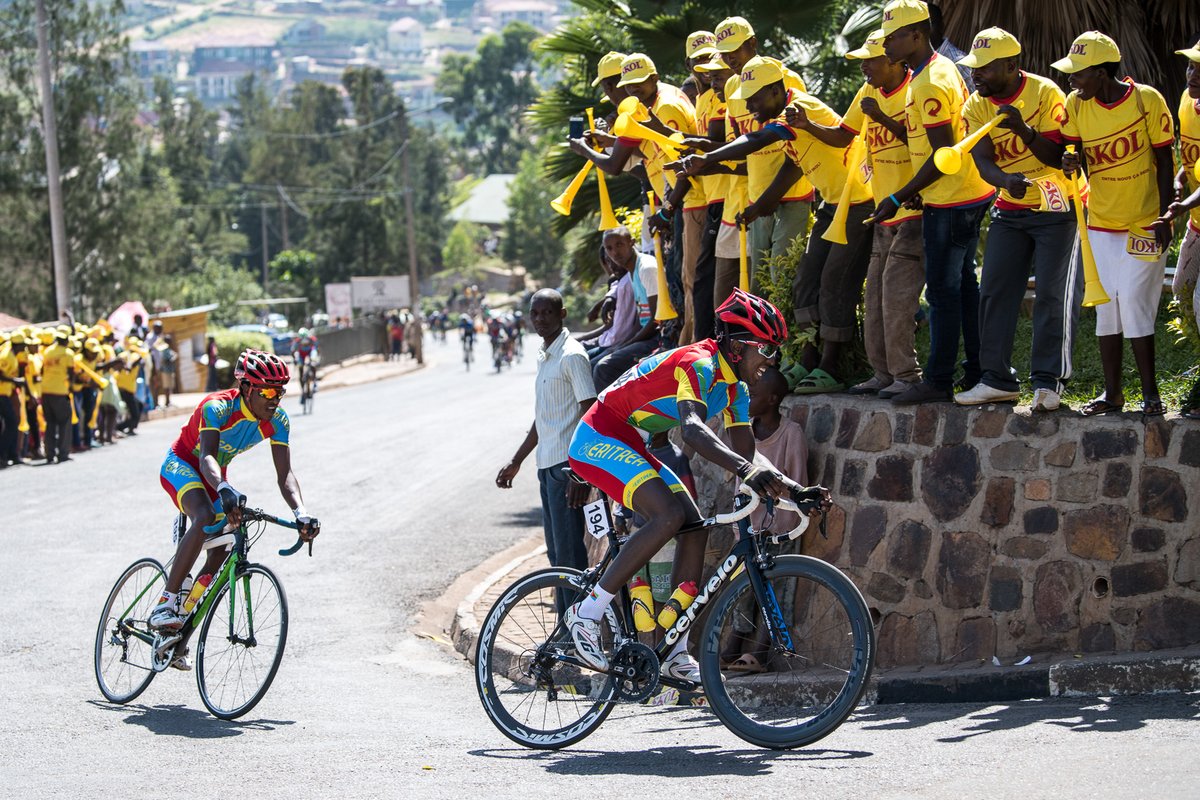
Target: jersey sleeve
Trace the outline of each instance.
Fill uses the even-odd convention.
[[[271,445],[290,446],[290,419],[282,407],[278,407],[272,419],[273,432],[271,433],[270,437]]]
[[[1152,87],[1138,85],[1134,89],[1141,93],[1146,115],[1146,123],[1149,133],[1151,144],[1154,148],[1168,147],[1173,145],[1175,140],[1174,121],[1171,113],[1162,94]]]
[[[869,85],[864,82],[851,102],[841,122],[841,127],[856,135],[862,131],[865,123],[865,115],[861,107],[861,103],[865,96]]]
[[[672,101],[662,104],[655,113],[659,120],[665,125],[675,130],[680,131],[688,135],[694,135],[696,131],[696,120],[694,110],[680,102]]]
[[[683,402],[692,402],[697,403],[707,409],[706,399],[714,378],[711,364],[707,365],[699,360],[677,364],[674,371],[674,376],[677,385],[676,392],[676,405]],[[682,413],[679,419],[682,423]]]
[[[229,418],[232,405],[222,400],[213,399],[205,403],[203,409],[200,420],[199,431],[210,430],[215,430],[219,431]]]
[[[1064,139],[1070,142],[1079,143],[1082,139],[1078,126],[1076,117],[1080,104],[1080,100],[1077,92],[1072,92],[1067,98],[1064,110],[1064,117],[1061,129],[1061,133]]]
[[[729,402],[723,413],[723,422],[727,428],[750,425],[749,409],[749,395],[747,385],[741,381],[737,381],[729,386]]]
[[[977,93],[972,93],[964,105],[962,114],[965,122],[967,134],[976,131],[990,119],[989,113],[990,109],[986,108],[987,102]]]
[[[1043,86],[1039,102],[1039,118],[1036,123],[1036,130],[1045,138],[1056,143],[1063,143],[1062,129],[1066,118],[1065,101],[1065,94],[1058,86],[1047,81]]]
[[[915,107],[919,115],[921,123],[926,129],[938,127],[951,123],[953,119],[953,103],[949,91],[949,87],[935,80],[917,82],[911,89]]]

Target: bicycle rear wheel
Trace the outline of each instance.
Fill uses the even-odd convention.
[[[722,679],[721,653],[731,651],[736,640],[766,642],[764,618],[745,571],[717,599],[704,627],[700,651],[701,679],[713,711],[735,735],[756,745],[774,749],[796,748],[815,742],[835,730],[855,708],[866,687],[875,653],[875,634],[865,602],[855,585],[837,568],[810,556],[776,556],[773,568],[765,573],[766,583],[773,592],[781,613],[781,621],[792,644],[767,642],[758,657],[765,670],[757,674],[730,673]]]
[[[221,587],[200,628],[196,668],[197,683],[203,703],[214,716],[223,719],[234,719],[250,711],[266,694],[280,665],[287,639],[288,615],[286,595],[276,576],[265,566],[251,565],[230,583]]]
[[[504,591],[494,604],[482,624],[475,658],[477,687],[485,712],[498,729],[514,742],[535,749],[559,749],[585,738],[606,719],[614,705],[615,681],[607,674],[597,673],[563,659],[575,659],[574,645],[564,626],[559,624],[557,594],[566,608],[584,597],[574,583],[579,573],[571,569],[549,568],[526,575]]]
[[[156,674],[152,667],[153,649],[151,644],[154,634],[147,622],[165,584],[166,577],[162,565],[154,559],[145,558],[137,561],[127,568],[111,590],[99,620],[94,647],[94,669],[99,688],[108,701],[122,704],[132,701],[146,689]]]

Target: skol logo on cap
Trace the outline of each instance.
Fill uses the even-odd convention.
[[[755,35],[753,27],[743,17],[735,16],[723,20],[718,27],[715,36],[715,46],[720,53],[728,53],[738,49],[749,39]]]
[[[740,84],[732,94],[733,99],[746,100],[752,97],[759,91],[767,86],[783,80],[784,76],[782,68],[777,62],[759,57],[755,57],[746,63],[740,76]]]
[[[998,59],[1015,57],[1021,53],[1021,46],[1016,38],[1010,33],[999,27],[994,27],[983,30],[976,35],[970,54],[960,59],[957,63],[966,67],[975,68],[982,67]]]
[[[645,53],[634,53],[625,57],[621,65],[621,79],[617,87],[621,87],[636,83],[640,83],[657,73],[656,67],[651,59]]]
[[[716,38],[714,33],[707,31],[697,31],[692,33],[688,40],[685,54],[687,58],[692,59],[710,56],[718,52],[715,47]]]
[[[1121,59],[1119,48],[1111,38],[1097,31],[1089,31],[1077,37],[1071,46],[1067,57],[1054,62],[1050,65],[1055,69],[1068,74],[1073,74],[1086,68],[1108,63],[1118,63]]]

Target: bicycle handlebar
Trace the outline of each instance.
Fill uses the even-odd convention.
[[[250,521],[264,521],[297,531],[299,527],[297,522],[276,516],[259,509],[243,508],[241,509],[243,522]],[[277,551],[282,556],[290,556],[299,551],[305,541],[301,536],[291,547]],[[222,520],[204,528],[205,534],[213,534],[221,532],[225,528],[226,521]],[[312,556],[312,541],[308,540],[308,555]],[[319,530],[319,522],[314,526]]]
[[[822,486],[806,487],[793,494],[792,498],[779,498],[772,501],[776,507],[797,513],[800,519],[798,526],[786,534],[776,534],[779,539],[795,539],[805,532],[809,524],[808,512],[821,506],[823,494]],[[749,501],[744,507],[725,514],[716,514],[713,519],[719,524],[731,524],[745,518],[758,508],[762,501],[758,494],[744,483],[738,486],[735,495],[750,497]]]

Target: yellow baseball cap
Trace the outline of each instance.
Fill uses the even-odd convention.
[[[890,35],[900,28],[929,19],[928,5],[922,0],[893,0],[884,7],[882,29],[885,35]]]
[[[56,336],[55,330],[52,328],[43,328],[38,330],[38,338],[43,345],[49,345],[54,343]]]
[[[970,53],[956,62],[961,65],[972,68],[983,67],[997,59],[1010,58],[1020,54],[1022,50],[1020,43],[1012,34],[998,27],[992,27],[979,32],[974,39]]]
[[[743,66],[740,76],[740,84],[731,97],[740,100],[746,100],[752,97],[760,90],[774,83],[783,81],[784,75],[782,68],[779,63],[757,56],[749,61]]]
[[[621,75],[621,64],[626,55],[615,51],[611,51],[600,59],[597,70],[597,78],[590,84],[594,87],[598,86],[602,80],[612,77]]]
[[[700,30],[692,33],[688,37],[685,49],[685,54],[687,58],[692,59],[709,56],[717,53],[715,45],[716,40],[714,32]]]
[[[703,72],[714,72],[724,70],[731,70],[731,68],[723,59],[719,54],[715,54],[709,61],[697,64],[692,69]]]
[[[754,29],[744,17],[734,16],[725,19],[718,26],[715,33],[715,47],[721,53],[728,53],[738,49],[750,38],[755,36]]]
[[[1097,31],[1089,31],[1076,38],[1072,44],[1068,56],[1052,63],[1050,67],[1068,74],[1076,73],[1086,68],[1102,64],[1120,62],[1121,56],[1117,44],[1109,37]]]
[[[1200,42],[1197,42],[1193,47],[1186,49],[1176,50],[1175,53],[1187,57],[1191,62],[1200,63]]]
[[[26,345],[26,337],[24,333],[18,331],[13,333],[10,339],[12,345]]]
[[[861,47],[854,50],[849,51],[844,55],[848,59],[853,59],[864,60],[885,55],[883,44],[883,40],[885,37],[883,30],[879,29],[870,33]]]
[[[620,70],[621,79],[617,85],[621,87],[636,83],[640,83],[657,74],[657,70],[653,61],[645,53],[633,53],[624,57],[621,63]]]

